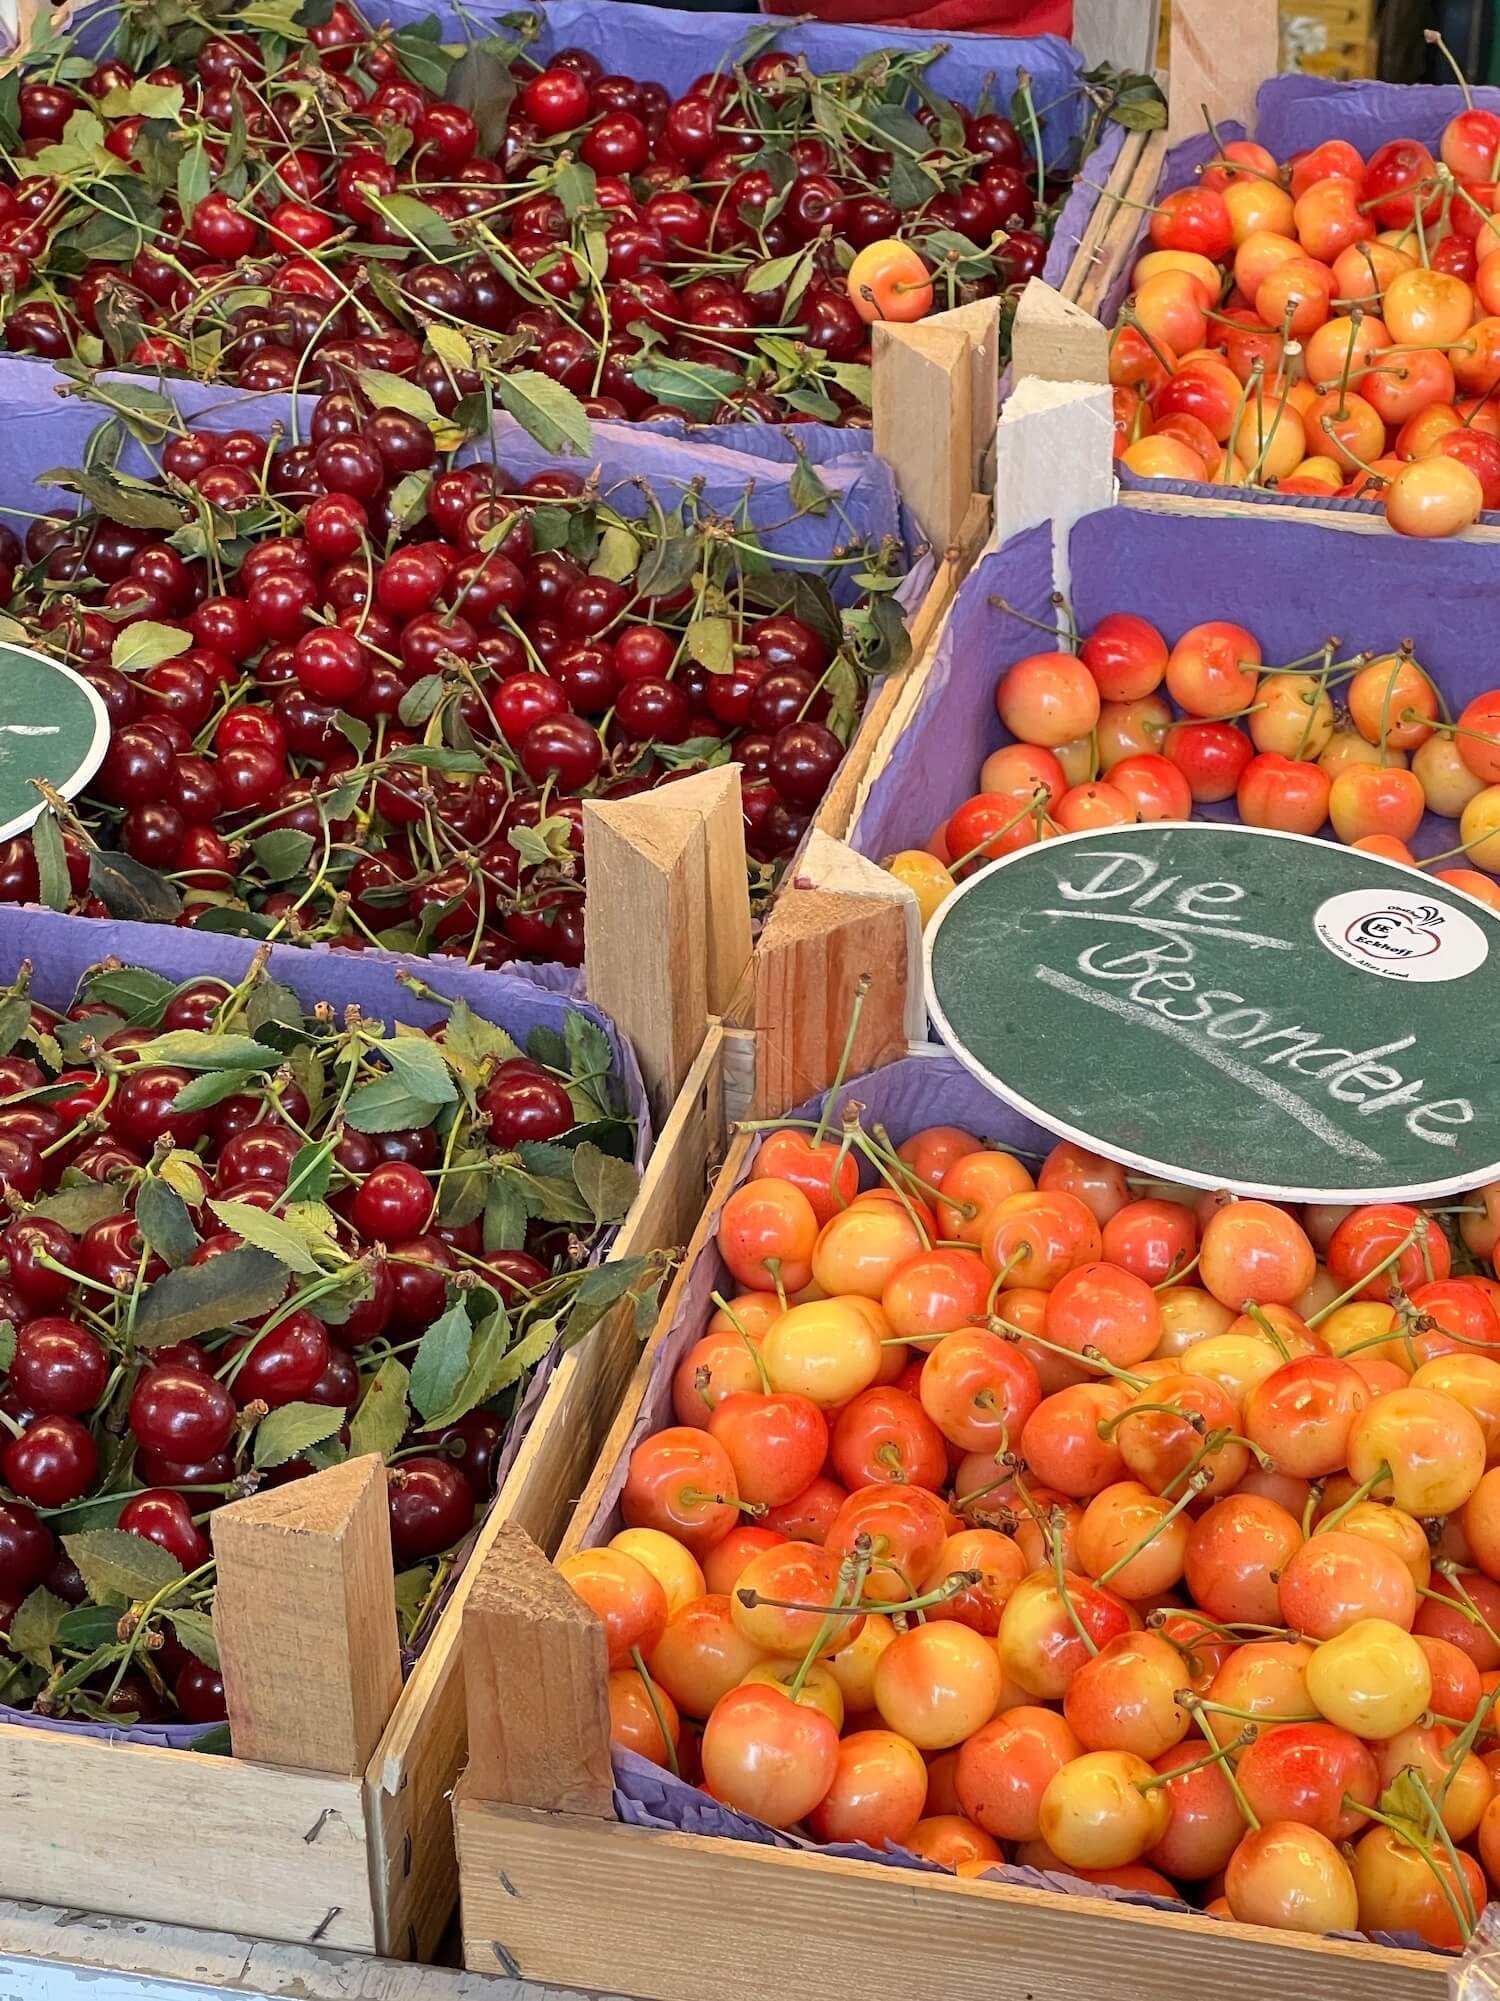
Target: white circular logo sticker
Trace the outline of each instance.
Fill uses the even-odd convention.
[[[1412,983],[1441,983],[1463,978],[1485,963],[1489,943],[1481,926],[1456,906],[1416,892],[1365,889],[1346,892],[1324,901],[1313,920],[1320,942],[1337,957],[1354,968],[1389,979]]]

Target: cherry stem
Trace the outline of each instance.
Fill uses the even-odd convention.
[[[1274,1322],[1260,1305],[1247,1301],[1243,1309],[1245,1316],[1251,1319],[1272,1344],[1284,1360],[1290,1360],[1290,1352]]]
[[[1439,1806],[1444,1803],[1464,1758],[1472,1749],[1500,1697],[1500,1682],[1482,1696],[1473,1717],[1464,1725],[1455,1725],[1459,1733],[1447,1752],[1449,1770],[1437,1797]]]
[[[1451,1562],[1440,1562],[1437,1566],[1439,1572],[1448,1582],[1471,1624],[1479,1625],[1495,1645],[1500,1648],[1500,1637],[1479,1609],[1467,1587],[1462,1583],[1460,1566]],[[1451,1605],[1455,1600],[1443,1600],[1440,1594],[1432,1593],[1424,1587],[1418,1587],[1420,1594],[1434,1597]]]
[[[1166,1277],[1152,1288],[1153,1292],[1161,1292],[1179,1285],[1198,1267],[1202,1254],[1200,1249],[1182,1268],[1170,1271]]]
[[[926,1610],[930,1606],[947,1602],[965,1590],[974,1588],[982,1582],[982,1573],[975,1569],[952,1572],[942,1585],[931,1591],[897,1603],[864,1603],[853,1599],[847,1604],[819,1604],[802,1601],[787,1601],[769,1597],[749,1589],[738,1589],[735,1596],[747,1609],[766,1608],[821,1615],[846,1622],[858,1616],[874,1613],[890,1616]]]
[[[1126,1419],[1137,1414],[1158,1413],[1177,1419],[1186,1424],[1202,1438],[1207,1433],[1207,1423],[1201,1414],[1160,1403],[1139,1401],[1110,1417],[1099,1421],[1096,1427],[1097,1435],[1106,1442],[1112,1439],[1115,1432]]]
[[[846,1597],[851,1605],[859,1600],[869,1570],[872,1544],[868,1533],[857,1536],[853,1551],[841,1563],[835,1588],[835,1606],[842,1606]],[[797,1701],[808,1676],[839,1623],[838,1613],[830,1613],[825,1618],[786,1691],[793,1701]]]
[[[1383,1460],[1372,1476],[1358,1487],[1342,1504],[1316,1525],[1315,1533],[1322,1533],[1334,1528],[1357,1506],[1366,1500],[1383,1481],[1390,1478],[1391,1470],[1389,1463]]]
[[[631,1648],[631,1659],[641,1679],[651,1708],[664,1743],[669,1767],[674,1777],[680,1777],[680,1770],[675,1746],[654,1680],[650,1674],[639,1646]]]
[[[1066,1518],[1060,1508],[1054,1508],[1049,1516],[1047,1534],[1056,1586],[1070,1621],[1091,1657],[1097,1656],[1100,1649],[1080,1617],[1067,1586],[1063,1554],[1063,1540],[1066,1529]]]
[[[1463,95],[1466,109],[1473,111],[1474,106],[1472,92],[1468,78],[1449,47],[1440,30],[1428,29],[1424,33],[1424,40],[1428,45],[1437,49],[1452,70]]]
[[[1472,1914],[1472,1903],[1460,1868],[1455,1859],[1453,1866],[1463,1893],[1463,1905],[1453,1884],[1439,1867],[1431,1847],[1416,1839],[1416,1830],[1413,1823],[1384,1812],[1375,1806],[1356,1801],[1346,1792],[1345,1803],[1394,1832],[1406,1846],[1414,1848],[1431,1871],[1447,1903],[1465,1944],[1473,1933],[1474,1921],[1463,1914],[1465,1905]],[[1408,1767],[1407,1772],[1427,1801],[1430,1811],[1432,1803],[1420,1781],[1420,1775],[1414,1767]],[[1445,1844],[1452,1854],[1451,1842]]]
[[[1160,1533],[1202,1493],[1211,1482],[1212,1474],[1205,1469],[1201,1469],[1191,1477],[1184,1493],[1172,1506],[1135,1545],[1094,1579],[1095,1583],[1102,1587],[1107,1586],[1114,1577],[1150,1546]]]
[[[1208,1710],[1219,1705],[1211,1705],[1191,1690],[1178,1691],[1176,1698],[1178,1705],[1188,1711],[1214,1752],[1221,1756],[1224,1777],[1248,1826],[1255,1832],[1259,1832],[1262,1824],[1249,1803],[1240,1785],[1225,1747],[1220,1745],[1209,1718]]]
[[[767,1270],[771,1276],[778,1301],[783,1312],[788,1310],[787,1294],[781,1276],[781,1258],[766,1257],[763,1261]]]
[[[843,1086],[851,1062],[861,1016],[874,979],[870,972],[864,972],[857,979],[852,1000],[848,1028],[838,1066],[824,1101],[821,1115],[810,1142],[814,1150],[823,1142],[834,1103]]]
[[[986,1296],[985,1308],[986,1314],[993,1314],[999,1296],[1012,1272],[1031,1255],[1032,1248],[1029,1243],[1023,1243],[1008,1257],[993,1279]]]
[[[1235,1751],[1245,1749],[1255,1742],[1259,1732],[1253,1722],[1220,1749],[1211,1750],[1197,1760],[1147,1781],[1136,1781],[1137,1789],[1144,1795],[1169,1785],[1179,1778],[1215,1765],[1224,1766]]]
[[[732,1507],[754,1519],[758,1519],[768,1512],[767,1504],[747,1501],[740,1498],[707,1492],[690,1487],[680,1490],[678,1498],[686,1507],[694,1507],[715,1505]]]
[[[1307,1320],[1309,1329],[1315,1329],[1335,1311],[1362,1292],[1371,1281],[1396,1265],[1418,1239],[1425,1238],[1428,1225],[1425,1217],[1421,1216],[1391,1253],[1359,1278],[1349,1287]]]
[[[1138,1392],[1148,1387],[1149,1379],[1140,1377],[1105,1359],[1099,1351],[1091,1346],[1080,1352],[1068,1348],[1025,1330],[992,1313],[985,1321],[989,1329],[1012,1343],[1028,1343],[1073,1363],[1094,1368]]]
[[[771,1394],[771,1382],[760,1351],[732,1307],[718,1291],[711,1294],[714,1305],[724,1314],[750,1354],[755,1366],[763,1395]]]

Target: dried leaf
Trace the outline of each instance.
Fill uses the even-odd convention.
[[[286,1290],[287,1270],[276,1257],[259,1248],[245,1247],[226,1252],[204,1264],[170,1272],[145,1289],[137,1311],[135,1327],[136,1346],[150,1350],[264,1315],[280,1303]]]

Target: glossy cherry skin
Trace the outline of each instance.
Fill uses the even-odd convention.
[[[129,1424],[141,1447],[166,1459],[181,1461],[208,1461],[224,1450],[233,1434],[237,1415],[233,1396],[216,1380],[183,1369],[156,1369],[142,1375],[131,1398]]]
[[[211,1552],[208,1539],[194,1523],[190,1504],[182,1494],[168,1489],[154,1489],[132,1496],[121,1511],[118,1526],[122,1531],[135,1534],[165,1550],[176,1558],[186,1572],[196,1569],[208,1561]]]
[[[66,1317],[49,1315],[32,1319],[19,1332],[9,1378],[12,1389],[26,1405],[40,1413],[60,1413],[76,1417],[94,1406],[103,1395],[110,1373],[109,1357],[101,1341],[87,1329]]]
[[[398,1567],[437,1555],[460,1539],[472,1525],[476,1496],[460,1468],[448,1459],[421,1456],[403,1461],[389,1470],[388,1493],[393,1553]]]
[[[90,1431],[76,1418],[64,1414],[39,1417],[20,1437],[8,1437],[0,1453],[0,1478],[18,1497],[41,1508],[62,1507],[87,1493],[98,1472],[98,1451]]]

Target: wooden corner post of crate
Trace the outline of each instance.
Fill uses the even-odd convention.
[[[920,919],[914,894],[879,865],[815,829],[760,934],[753,968],[754,1088],[751,1106],[754,1117],[774,1117],[829,1085],[838,1072],[862,982],[867,982],[848,1071],[854,1075],[892,1060],[924,1026]]]
[[[214,1622],[235,1754],[240,1759],[271,1766],[354,1776],[362,1774],[401,1692],[401,1672],[385,1467],[372,1453],[221,1509],[211,1519],[217,1571]]]
[[[1169,110],[1168,137],[1171,144],[1206,132],[1206,115],[1216,125],[1231,121],[1253,131],[1256,97],[1261,84],[1278,72],[1280,64],[1279,0],[1171,0],[1168,87]]]
[[[910,326],[879,322],[873,328],[873,422],[876,453],[893,469],[902,497],[927,542],[939,559],[961,543],[974,495],[993,491],[993,444],[1001,367],[998,299],[989,299],[934,314]]]
[[[1030,378],[1056,382],[1082,382],[1105,385],[1108,381],[1109,335],[1101,323],[1089,313],[1038,278],[1029,280],[1018,301],[1012,334],[1012,364],[1016,384]]]
[[[751,933],[739,766],[722,766],[623,801],[585,802],[585,856],[590,892],[584,918],[587,996],[608,1014],[637,1051],[658,1129],[663,1125],[705,1038],[709,1017],[723,1012],[750,959]]]
[[[1070,586],[1067,556],[1069,530],[1083,515],[1111,506],[1115,493],[1112,391],[1105,386],[1029,378],[1019,383],[1004,407],[998,433],[999,480],[994,540],[998,547],[1024,531],[1050,522],[1054,540],[1054,583],[1065,594]]]

